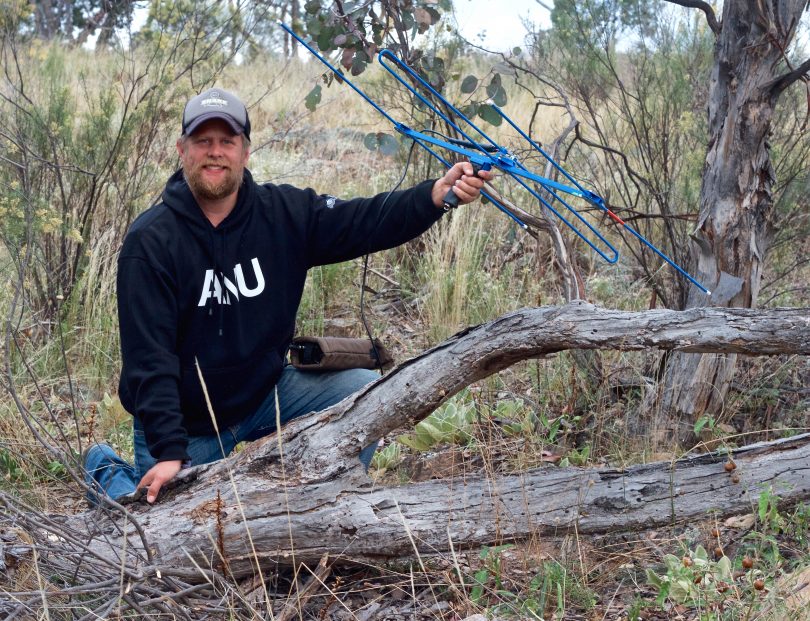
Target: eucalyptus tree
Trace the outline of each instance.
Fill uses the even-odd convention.
[[[603,172],[598,182],[615,212],[634,219],[646,231],[656,227],[666,249],[714,293],[711,297],[659,270],[654,256],[635,252],[644,280],[670,308],[705,306],[756,307],[774,233],[780,214],[773,207],[786,200],[802,205],[800,187],[807,184],[807,103],[801,104],[807,86],[810,61],[794,40],[809,3],[805,0],[745,0],[723,3],[719,16],[707,1],[671,0],[643,3],[624,0],[556,0],[552,14],[554,29],[545,35],[544,61],[557,66],[566,86],[576,100],[583,122],[577,126],[577,137],[590,147],[602,149],[603,156],[590,161]],[[674,354],[666,359],[662,411],[691,424],[696,416],[721,412],[735,366],[735,355]]]
[[[798,58],[790,51],[800,22],[810,6],[807,0],[739,0],[724,2],[719,20],[709,3],[683,0],[670,0],[673,4],[701,9],[715,38],[713,66],[708,91],[708,139],[691,260],[699,278],[716,292],[710,299],[693,288],[688,291],[684,307],[710,305],[751,308],[757,304],[775,224],[774,200],[778,185],[771,150],[771,140],[778,120],[775,116],[779,101],[793,84],[800,84],[807,88],[810,77],[810,61],[806,49]],[[710,356],[679,354],[671,358],[667,367],[663,405],[665,410],[692,416],[706,412],[721,412],[736,363],[736,355]]]

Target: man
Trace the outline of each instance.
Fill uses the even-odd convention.
[[[119,257],[117,290],[123,366],[119,390],[122,404],[134,417],[135,468],[123,461],[107,445],[93,445],[84,456],[89,484],[115,498],[146,487],[148,503],[155,501],[162,486],[187,465],[209,462],[226,456],[240,441],[257,439],[276,431],[276,393],[278,397],[281,422],[330,406],[376,378],[375,372],[357,369],[330,373],[302,372],[284,364],[309,267],[344,261],[398,245],[421,234],[442,216],[444,196],[452,189],[462,204],[476,200],[489,171],[475,176],[470,163],[455,164],[443,177],[391,195],[346,201],[285,185],[256,184],[247,168],[251,129],[246,106],[233,94],[213,88],[190,100],[185,107],[177,146],[182,168],[169,179],[160,202],[141,215],[128,232]],[[368,466],[374,451],[373,445],[361,453],[361,460]]]

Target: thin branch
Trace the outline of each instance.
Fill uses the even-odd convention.
[[[624,163],[625,167],[632,179],[636,180],[645,185],[649,185],[646,181],[643,176],[633,169],[627,157],[623,152],[603,144],[591,141],[584,137],[578,124],[575,128],[576,139],[588,146],[599,149],[618,156]]]
[[[795,69],[775,79],[764,86],[764,90],[769,90],[772,98],[775,99],[787,88],[795,82],[802,79],[807,80],[810,75],[810,57]]]
[[[689,8],[695,8],[699,9],[705,13],[708,24],[711,29],[716,35],[720,34],[722,27],[720,23],[718,22],[713,9],[708,3],[700,0],[664,0],[670,3]]]

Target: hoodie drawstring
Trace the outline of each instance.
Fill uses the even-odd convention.
[[[209,239],[211,255],[214,263],[214,277],[220,286],[219,306],[218,317],[218,335],[223,337],[224,317],[224,305],[226,304],[228,292],[225,282],[225,276],[222,268],[225,258],[225,244],[224,235],[220,235],[221,240],[219,252],[217,252],[216,243],[217,232],[212,227],[209,231]],[[209,308],[209,316],[213,316],[213,302]]]
[[[229,295],[225,282],[225,275],[220,271],[222,278],[222,303],[220,304],[219,321],[219,328],[218,333],[221,338],[223,335],[225,304],[229,299],[228,295]],[[221,241],[220,249],[221,247],[220,261],[216,261],[221,265],[224,263],[226,255],[225,252],[225,237],[224,233],[220,235]]]

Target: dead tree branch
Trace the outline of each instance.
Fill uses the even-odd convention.
[[[683,311],[624,312],[601,309],[580,301],[561,307],[520,310],[466,331],[401,366],[375,384],[327,410],[290,423],[279,436],[257,442],[231,458],[187,471],[154,507],[134,501],[126,506],[146,536],[153,561],[143,554],[141,540],[130,522],[102,511],[27,522],[8,496],[0,497],[12,522],[0,517],[0,532],[18,559],[31,557],[36,546],[39,566],[81,564],[92,558],[92,566],[122,567],[127,585],[171,578],[178,602],[192,583],[207,583],[214,592],[223,581],[224,566],[232,579],[256,575],[280,565],[317,562],[326,554],[341,561],[376,561],[396,557],[458,549],[575,529],[581,533],[647,528],[698,518],[709,512],[724,515],[749,511],[763,489],[770,488],[788,504],[810,499],[810,434],[732,451],[737,467],[733,475],[725,471],[726,453],[623,468],[540,468],[512,475],[482,475],[376,489],[360,468],[356,455],[366,442],[402,425],[404,420],[419,420],[464,386],[523,360],[573,348],[631,350],[654,348],[695,352],[729,352],[754,355],[810,354],[810,315],[805,308],[768,310],[700,308]],[[8,536],[23,529],[29,541],[10,542]],[[96,573],[88,584],[99,584],[102,576]]]

